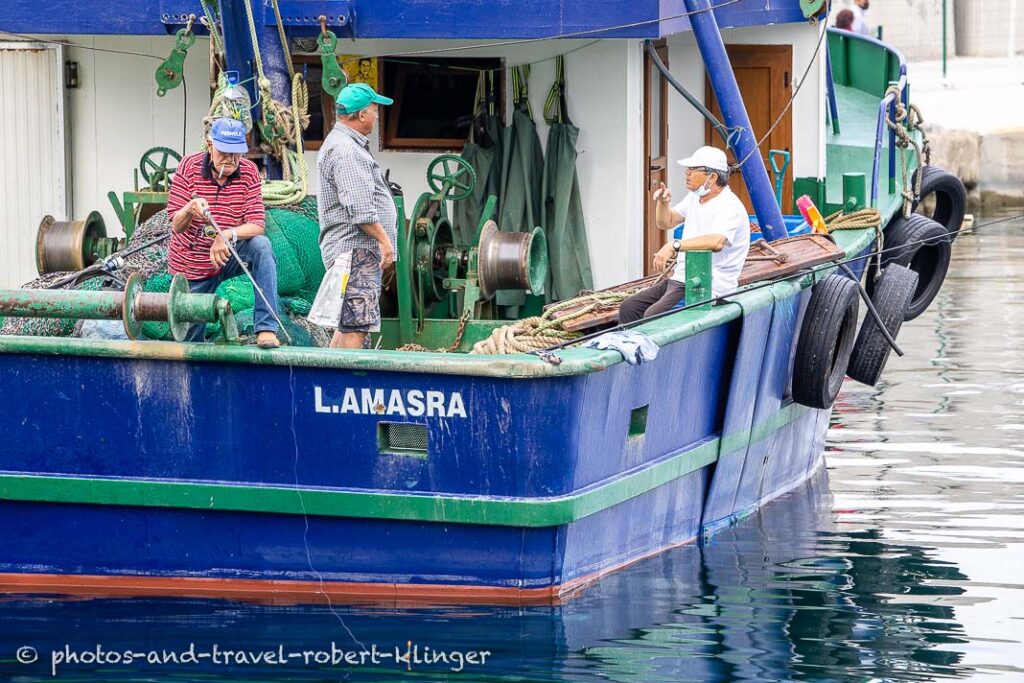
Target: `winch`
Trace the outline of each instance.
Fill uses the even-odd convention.
[[[70,271],[80,271],[98,261],[106,258],[124,247],[125,240],[107,236],[105,223],[100,213],[93,211],[83,221],[57,221],[50,215],[45,216],[41,222],[37,231],[36,258],[37,271],[41,275],[57,272]]]
[[[494,220],[497,198],[488,196],[477,225],[470,231],[454,225],[448,211],[448,202],[466,199],[473,193],[477,179],[472,166],[461,157],[454,155],[441,155],[428,164],[427,181],[431,191],[419,196],[406,222],[401,194],[395,197],[400,215],[396,272],[400,333],[403,342],[411,342],[424,331],[427,319],[459,319],[464,321],[496,318],[498,313],[492,300],[497,290],[522,290],[538,294],[542,289],[548,272],[548,257],[545,233],[539,226],[528,232],[502,232]],[[468,244],[458,244],[456,234],[468,234],[473,236]]]
[[[124,291],[54,290],[0,290],[0,316],[7,317],[113,320],[122,320],[128,339],[140,339],[143,323],[149,321],[168,322],[175,341],[184,341],[190,324],[199,322],[220,323],[226,341],[236,341],[238,337],[237,325],[228,300],[212,294],[192,294],[183,275],[175,275],[168,293],[147,292],[143,290],[144,281],[137,273],[128,278]]]

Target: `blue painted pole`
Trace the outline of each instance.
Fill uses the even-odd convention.
[[[253,103],[257,103],[258,95],[255,79],[255,64],[253,47],[244,0],[221,0],[220,5],[224,30],[225,55],[228,70],[239,71],[239,81],[244,82]],[[263,3],[259,0],[251,0],[256,29],[264,71],[271,82],[271,89],[274,99],[285,104],[291,104],[291,89],[288,71],[276,26],[264,24]],[[280,179],[282,175],[281,164],[267,154],[265,162],[268,179]],[[260,110],[258,106],[253,112],[254,122],[258,121]]]
[[[688,17],[727,128],[740,130],[732,150],[737,160],[747,159],[740,168],[763,234],[767,240],[771,241],[788,237],[779,205],[775,199],[774,191],[757,144],[714,14],[710,10],[711,0],[683,0],[687,11],[696,12]]]

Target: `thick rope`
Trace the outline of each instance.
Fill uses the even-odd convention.
[[[879,210],[874,208],[866,208],[847,214],[841,210],[834,213],[825,218],[826,227],[830,233],[836,230],[877,228],[881,226],[881,214]]]
[[[262,188],[264,203],[271,206],[280,206],[300,203],[308,194],[308,171],[303,152],[302,127],[290,125],[290,133],[295,144],[295,150],[286,148],[282,151],[285,180],[264,181]],[[308,117],[302,114],[308,110],[308,90],[301,74],[296,73],[292,79],[292,108],[289,118],[289,123],[296,121],[305,121],[308,126]]]
[[[563,324],[596,311],[616,308],[627,298],[647,288],[661,283],[675,268],[672,260],[653,284],[622,291],[610,292],[589,292],[549,306],[541,316],[529,318],[493,330],[489,337],[475,344],[470,353],[479,354],[501,355],[534,351],[577,338],[582,333],[565,331]],[[559,315],[562,310],[580,306],[577,310]]]
[[[915,105],[905,106],[902,101],[900,89],[894,85],[886,90],[885,96],[894,95],[895,113],[893,117],[886,117],[886,123],[896,136],[896,145],[899,154],[902,178],[903,213],[904,217],[909,217],[913,203],[919,199],[923,175],[923,166],[930,161],[930,146],[922,128],[923,118],[919,110]],[[912,189],[910,185],[909,170],[906,156],[907,148],[914,147],[916,154],[916,172]],[[919,143],[913,136],[914,131],[920,133],[921,140]]]
[[[224,55],[224,46],[218,30],[215,18],[208,4],[211,0],[201,0],[201,4],[205,17],[205,21],[201,21],[209,30],[216,54]]]

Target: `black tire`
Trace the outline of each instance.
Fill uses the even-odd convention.
[[[843,275],[831,274],[814,286],[802,324],[796,350],[793,374],[792,395],[794,401],[808,407],[822,409],[830,408],[843,383],[856,335],[858,303],[858,287],[855,281]]]
[[[967,192],[961,180],[952,173],[937,166],[929,165],[922,168],[920,199],[914,202],[911,209],[918,213],[929,217],[944,227],[955,240],[963,223],[967,205]],[[935,204],[930,216],[925,212],[923,207],[919,210],[919,204],[930,195],[934,195]],[[915,181],[912,187],[917,184],[915,171]]]
[[[926,310],[941,288],[948,270],[951,257],[951,239],[943,226],[923,215],[913,214],[907,219],[901,215],[891,221],[884,232],[884,252],[882,256],[882,269],[894,263],[908,267],[919,275],[917,288],[905,315],[905,320],[913,320]],[[865,284],[868,293],[873,295],[875,290],[874,268],[871,267]]]
[[[916,290],[919,278],[917,273],[904,266],[893,264],[884,270],[876,285],[871,300],[886,330],[895,340],[905,317],[906,311]],[[892,350],[874,317],[869,314],[865,317],[853,348],[847,374],[850,378],[869,386],[876,386]]]

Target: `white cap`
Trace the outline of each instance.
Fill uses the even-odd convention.
[[[690,157],[678,160],[677,163],[682,166],[688,168],[705,167],[711,170],[725,172],[729,170],[726,154],[723,150],[709,146],[701,146]]]

